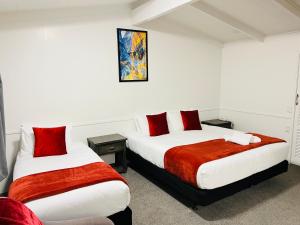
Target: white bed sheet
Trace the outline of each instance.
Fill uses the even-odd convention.
[[[39,218],[45,221],[80,218],[94,216],[109,216],[120,211],[122,211],[129,205],[130,199],[130,194],[128,186],[121,181],[109,181],[77,189],[63,193],[48,197],[28,202],[26,206],[36,213]],[[20,151],[14,169],[14,180],[21,177],[32,174],[59,169],[68,168],[84,165],[90,163],[103,161],[97,154],[92,151],[89,147],[82,143],[77,143],[72,146],[72,152],[65,155],[59,156],[43,157],[35,158],[30,154]]]
[[[277,143],[264,146],[247,151],[227,157],[202,164],[199,168],[197,174],[197,184],[200,189],[214,189],[237,181],[269,168],[279,163],[287,158],[289,146],[287,143]],[[203,130],[184,131],[153,137],[148,136],[135,132],[123,134],[128,138],[127,144],[130,149],[141,156],[145,159],[159,167],[164,169],[164,155],[167,150],[173,147],[182,145],[196,143],[221,138],[226,134],[231,134],[234,130],[206,125],[202,125]]]

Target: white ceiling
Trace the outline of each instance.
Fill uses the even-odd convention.
[[[229,26],[228,26],[216,19],[212,17],[189,5],[188,5],[179,9],[172,13],[165,16],[166,19],[170,20],[193,29],[200,31],[210,36],[215,39],[222,41],[220,42],[225,42],[238,40],[247,38],[247,36]]]
[[[278,34],[296,31],[300,31],[300,17],[295,16],[275,1],[273,0],[203,0],[199,2],[203,2],[225,14],[229,15],[233,18],[254,29],[265,36]],[[182,7],[163,17],[202,32],[222,42],[229,42],[249,38],[249,35],[245,34],[239,30],[208,14],[203,12],[195,7],[196,3]],[[294,2],[300,5],[300,0],[294,0]]]
[[[71,7],[82,7],[95,6],[107,4],[127,4],[136,2],[138,0],[0,0],[0,12],[9,12],[20,11],[29,10],[50,9],[66,8]]]
[[[228,14],[258,30],[263,33],[268,35],[273,34],[288,32],[300,29],[300,19],[292,15],[285,9],[273,0],[204,0],[204,1]]]
[[[168,32],[168,26],[159,26],[157,25],[169,23],[178,24],[181,34],[184,27],[195,36],[196,35],[209,37],[223,43],[228,42],[251,38],[262,41],[265,36],[300,31],[300,0],[197,0],[190,1],[186,0],[176,0],[176,2],[183,2],[182,6],[164,13],[160,11],[169,4],[174,5],[175,0],[150,0],[126,0],[0,0],[0,13],[31,10],[52,9],[75,7],[83,7],[119,4],[129,4],[133,10],[140,7],[143,8],[144,3],[146,7],[143,15],[149,13],[161,13],[157,17],[155,16],[148,21],[147,29],[153,29],[165,27],[163,32]],[[170,29],[173,34],[177,29]],[[147,6],[152,7],[151,10],[147,10]],[[189,2],[189,4],[184,4],[184,2]],[[143,26],[142,23],[137,25]],[[151,3],[156,2],[156,4]]]

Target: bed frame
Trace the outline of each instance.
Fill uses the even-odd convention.
[[[248,188],[253,185],[255,185],[265,180],[287,171],[288,171],[288,161],[283,161],[276,165],[270,168],[250,176],[246,178],[219,188],[211,189],[204,189],[196,188],[184,182],[177,177],[151,163],[129,149],[127,149],[127,157],[129,161],[129,166],[141,174],[161,188],[178,200],[187,206],[196,209],[198,205],[205,206],[210,204],[216,201],[231,195],[244,189]]]
[[[128,207],[123,211],[121,211],[114,214],[110,216],[107,217],[114,222],[114,225],[132,225],[132,210]],[[2,193],[4,194],[0,194],[0,197],[8,197],[8,193]]]
[[[114,214],[110,216],[108,216],[109,219],[113,221],[114,225],[132,225],[132,212],[130,208],[128,206],[125,210]]]

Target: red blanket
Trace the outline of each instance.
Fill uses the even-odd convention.
[[[280,139],[257,134],[252,134],[261,138],[261,142],[257,143],[250,144],[245,146],[239,145],[231,142],[227,142],[223,139],[218,139],[209,141],[186,145],[174,147],[170,149],[165,153],[164,160],[164,166],[167,171],[179,177],[185,182],[197,187],[197,182],[196,178],[198,169],[201,165],[207,162],[219,159],[236,154],[242,152],[266,145],[276,143],[283,142],[285,141]]]
[[[43,224],[35,214],[28,208],[23,204],[20,202],[7,198],[0,198],[0,224],[3,225],[43,225]]]
[[[88,186],[96,184],[107,181],[118,180],[122,181],[127,184],[126,180],[119,174],[109,165],[103,162],[97,162],[73,168],[62,169],[53,171],[45,172],[26,176],[18,179],[13,182],[10,187],[9,192],[9,197],[15,200],[20,201],[24,203],[34,200],[58,194],[62,193],[79,188]]]

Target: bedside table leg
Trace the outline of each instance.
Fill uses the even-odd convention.
[[[125,150],[121,152],[117,152],[115,155],[115,164],[117,168],[121,168],[120,169],[118,172],[122,173],[126,173],[127,171],[127,165],[126,152]]]

